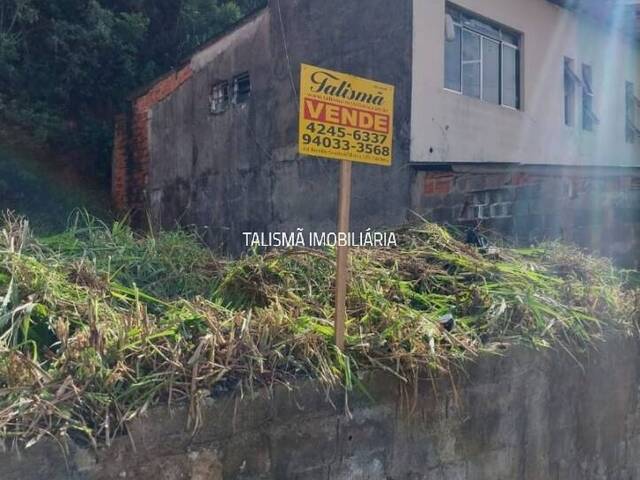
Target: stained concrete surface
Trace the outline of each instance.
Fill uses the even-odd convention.
[[[580,364],[564,353],[513,347],[496,356],[479,357],[451,379],[421,380],[416,388],[389,377],[377,375],[365,380],[371,399],[354,393],[348,398],[351,416],[345,415],[343,393],[335,392],[330,395],[334,408],[323,391],[309,381],[290,391],[283,388],[257,392],[253,398],[209,400],[202,408],[203,427],[194,434],[186,428],[186,408],[158,409],[131,425],[131,437],[118,438],[111,448],[101,448],[97,453],[71,444],[67,461],[56,444],[47,440],[21,453],[10,452],[0,455],[0,479],[5,480],[104,480],[113,479],[160,480],[284,479],[387,480],[629,480],[640,478],[640,404],[638,400],[640,347],[636,339],[613,338],[597,346],[597,350],[579,357]]]

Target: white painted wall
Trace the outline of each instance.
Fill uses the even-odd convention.
[[[411,160],[417,162],[503,162],[539,164],[640,166],[640,137],[632,144],[625,143],[625,81],[634,81],[636,96],[640,96],[640,54],[638,43],[544,0],[455,0],[454,4],[522,32],[522,110],[517,111],[444,90],[444,0],[414,0],[413,81],[411,142]],[[574,59],[577,71],[582,63],[590,64],[593,70],[594,110],[601,122],[592,132],[582,130],[581,113],[581,90],[576,90],[576,121],[573,127],[564,126],[564,56]]]

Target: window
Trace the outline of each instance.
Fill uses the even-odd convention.
[[[502,104],[513,108],[520,109],[520,51],[517,47],[503,43],[502,46]]]
[[[445,24],[445,88],[488,102],[520,109],[520,34],[458,9],[451,5],[447,5]]]
[[[481,55],[481,36],[467,30],[463,30],[463,42],[462,71],[462,92],[466,95],[477,98],[481,98],[481,66],[482,62]]]
[[[577,75],[574,73],[573,68],[574,62],[572,59],[565,57],[564,60],[564,123],[568,126],[574,126],[575,122],[575,96],[576,88],[582,83]]]
[[[460,25],[454,25],[451,21],[449,36],[452,37],[445,40],[445,88],[460,92],[462,91],[461,61],[461,54],[462,38]]]
[[[598,125],[599,121],[593,110],[593,101],[594,95],[592,87],[592,70],[590,65],[584,64],[582,66],[582,128],[587,131],[593,131],[594,125]]]
[[[627,143],[634,143],[636,136],[640,135],[640,130],[637,125],[636,120],[636,112],[640,105],[640,99],[636,98],[634,92],[634,84],[630,82],[626,82],[625,89],[625,110],[626,114],[625,119],[625,138]]]
[[[233,77],[233,103],[238,104],[246,102],[250,95],[251,89],[250,77],[248,72],[246,72]]]
[[[227,81],[223,81],[215,84],[212,88],[210,99],[210,112],[214,114],[218,114],[224,112],[228,108],[229,100],[229,86]]]

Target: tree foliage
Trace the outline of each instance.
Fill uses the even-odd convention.
[[[108,174],[113,118],[123,108],[126,94],[172,67],[197,46],[261,4],[261,0],[0,0],[0,118],[3,122],[31,129],[37,139],[47,142],[57,148],[83,153],[84,166],[104,175]]]

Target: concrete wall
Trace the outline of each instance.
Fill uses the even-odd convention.
[[[192,57],[189,64],[191,76],[168,96],[152,106],[149,112],[149,140],[150,156],[147,181],[144,187],[147,207],[155,224],[167,227],[194,224],[208,227],[207,240],[219,246],[221,241],[233,250],[243,241],[242,231],[291,231],[298,227],[317,230],[335,230],[339,164],[335,161],[297,156],[298,98],[300,63],[317,65],[394,84],[401,93],[396,98],[394,152],[394,165],[390,168],[354,165],[352,216],[355,228],[403,223],[409,203],[411,182],[414,172],[408,167],[411,76],[411,31],[412,5],[410,1],[370,0],[363,9],[360,2],[288,0],[271,2],[268,8]],[[246,71],[250,72],[252,88],[250,99],[217,116],[209,113],[209,97],[212,85]]]
[[[565,353],[538,352],[518,347],[502,352],[502,356],[484,357],[465,367],[466,373],[454,376],[455,390],[449,378],[419,382],[417,390],[386,377],[374,377],[365,383],[374,401],[353,394],[349,402],[352,418],[344,415],[342,394],[331,395],[337,410],[328,403],[324,392],[316,391],[312,384],[300,385],[292,393],[279,387],[270,399],[261,391],[252,399],[217,399],[202,406],[202,427],[194,434],[186,428],[186,409],[176,408],[171,413],[158,409],[131,427],[131,438],[118,438],[110,449],[102,449],[97,453],[71,444],[67,464],[58,446],[48,439],[19,455],[11,453],[0,454],[0,477],[4,480],[220,480],[224,479],[387,480],[631,480],[640,478],[640,406],[638,385],[640,380],[640,345],[633,339],[611,338],[588,355],[579,355],[580,365]]]
[[[543,0],[457,0],[453,3],[522,33],[522,110],[510,109],[444,90],[444,0],[414,0],[413,89],[411,160],[417,162],[494,162],[569,165],[640,166],[640,138],[631,144],[625,142],[625,81],[635,82],[636,96],[640,96],[640,50],[638,43],[587,18]],[[581,89],[576,91],[576,121],[573,127],[564,126],[564,90],[563,73],[565,56],[574,59],[578,75],[581,63],[590,64],[593,70],[594,110],[601,122],[592,132],[581,130]]]
[[[482,166],[466,164],[439,170],[424,170],[419,173],[415,183],[412,208],[433,221],[473,227],[478,226],[487,231],[501,234],[518,245],[527,245],[545,240],[562,240],[593,249],[614,259],[622,265],[636,268],[640,267],[640,171],[636,169],[537,167],[488,165]]]

